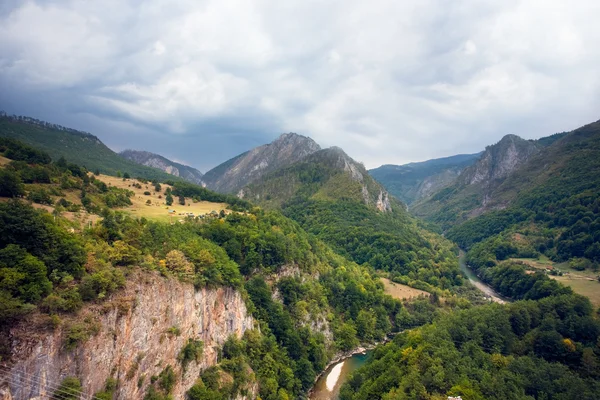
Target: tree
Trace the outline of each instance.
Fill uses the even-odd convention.
[[[127,172],[126,171],[123,175],[123,178],[126,179],[130,179],[131,177],[129,173]]]
[[[18,197],[23,196],[24,192],[23,185],[19,177],[16,172],[4,169],[0,170],[0,197]]]
[[[170,192],[166,194],[165,200],[167,205],[170,206],[173,204],[173,197]]]
[[[178,199],[180,205],[185,205],[185,197],[181,195],[180,195]]]

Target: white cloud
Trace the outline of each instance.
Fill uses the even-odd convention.
[[[596,21],[600,6],[595,0],[580,0],[576,5],[557,0],[496,2],[427,0],[417,1],[373,0],[321,1],[211,0],[88,1],[60,0],[49,2],[28,1],[0,16],[0,79],[29,94],[69,88],[78,107],[93,115],[104,115],[180,135],[192,135],[217,128],[231,134],[248,120],[263,119],[263,126],[279,126],[280,131],[293,131],[308,135],[324,145],[340,145],[352,156],[373,167],[383,163],[400,163],[470,151],[477,151],[508,132],[533,137],[573,128],[599,118],[600,100],[600,27]],[[261,138],[268,140],[281,132],[263,132]]]

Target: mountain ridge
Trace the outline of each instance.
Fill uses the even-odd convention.
[[[474,154],[462,154],[419,162],[415,162],[402,165],[398,165],[388,164],[369,170],[371,175],[388,189],[390,193],[410,206],[410,205],[419,200],[430,195],[436,191],[453,182],[454,179],[459,176],[463,169],[473,163],[481,153]]]
[[[259,146],[228,160],[207,172],[204,176],[204,180],[208,188],[217,191],[229,193],[237,193],[240,189],[258,179],[264,175],[281,167],[289,165],[300,160],[310,154],[321,149],[319,145],[311,138],[294,133],[284,133],[272,142],[264,145]]]
[[[202,185],[204,183],[202,179],[203,175],[200,171],[193,167],[173,161],[161,155],[152,152],[129,149],[127,149],[118,153],[121,157],[142,165],[159,169],[167,173],[184,179],[192,183],[198,184]]]

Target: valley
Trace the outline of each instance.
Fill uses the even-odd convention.
[[[183,168],[157,154],[129,151],[138,164],[120,158],[94,136],[39,121],[5,118],[0,125],[0,369],[0,398],[16,400],[67,395],[108,399],[274,399],[302,398],[343,400],[462,397],[466,399],[595,398],[600,391],[600,340],[598,264],[600,260],[599,123],[533,141],[510,134],[483,152],[369,171],[338,147],[322,148],[309,137],[289,133],[229,160],[202,175],[198,170],[185,182]],[[55,138],[78,152],[60,150],[50,138]],[[372,348],[366,355],[350,355],[363,347]]]

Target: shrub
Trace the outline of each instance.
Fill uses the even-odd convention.
[[[65,377],[52,396],[52,400],[79,400],[81,396],[82,392],[82,387],[80,382],[77,377]]]

